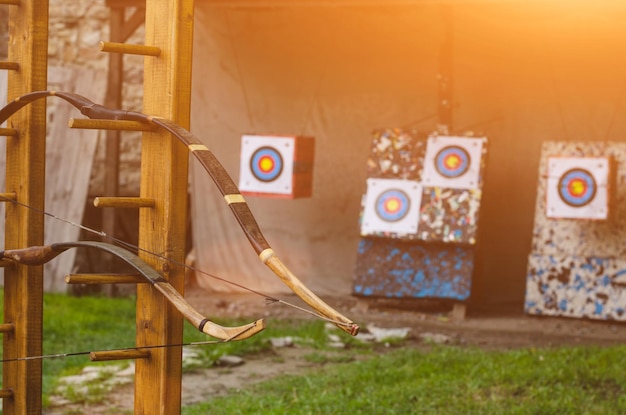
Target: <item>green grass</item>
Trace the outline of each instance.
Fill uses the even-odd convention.
[[[185,415],[208,414],[351,414],[538,414],[543,415],[582,414],[626,414],[626,346],[603,348],[562,348],[551,350],[524,350],[493,352],[453,347],[437,347],[427,352],[408,348],[395,350],[385,355],[363,361],[341,364],[320,371],[279,378],[229,396],[215,399],[203,404],[182,408]]]
[[[43,350],[45,355],[84,352],[131,347],[135,347],[135,298],[83,297],[76,297],[58,294],[44,294],[44,325]],[[325,343],[324,324],[319,321],[303,322],[287,321],[274,321],[265,331],[244,341],[197,346],[192,346],[198,351],[200,362],[187,366],[183,370],[192,370],[198,367],[211,367],[223,354],[246,355],[262,352],[270,348],[269,341],[271,337],[291,336],[299,338],[297,341],[312,347]],[[117,362],[93,363],[87,355],[43,359],[43,402],[46,407],[50,395],[58,384],[58,377],[80,373],[84,366],[121,364]],[[212,340],[185,321],[183,343]],[[218,323],[226,325],[240,325],[245,321],[216,319]],[[2,311],[3,293],[0,288],[0,315]]]
[[[309,348],[304,358],[321,369],[305,371],[301,376],[284,376],[202,404],[183,408],[183,414],[370,414],[604,414],[626,414],[626,346],[612,347],[574,347],[550,349],[530,349],[506,351],[485,351],[471,348],[432,346],[427,350],[419,350],[395,343],[383,354],[377,354],[375,348],[362,344],[348,336],[342,336],[348,347],[339,351],[326,347],[327,333],[323,322],[312,320],[303,321],[271,320],[265,332],[244,341],[195,347],[202,359],[196,366],[209,367],[223,354],[247,355],[266,352],[271,337],[292,336],[299,345]],[[75,297],[46,293],[44,315],[44,353],[49,354],[133,347],[135,342],[135,298]],[[60,376],[78,373],[85,366],[94,364],[85,356],[43,360],[44,404],[56,385]],[[204,341],[208,338],[186,323],[184,334],[184,342]],[[217,321],[223,324],[241,324],[241,321]]]

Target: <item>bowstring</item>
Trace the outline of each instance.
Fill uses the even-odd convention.
[[[325,321],[335,324],[344,325],[347,324],[333,319],[292,303],[235,282],[179,261],[169,258],[164,255],[142,248],[137,245],[128,242],[100,230],[97,230],[61,217],[49,212],[4,196],[0,194],[0,201],[9,202],[22,207],[26,208],[43,215],[78,228],[84,231],[101,237],[109,240],[127,249],[147,254],[197,273],[236,287],[251,293],[265,298],[267,305],[278,303],[287,306]]]
[[[178,343],[146,346],[137,346],[122,348],[108,349],[93,351],[86,351],[63,353],[50,354],[35,356],[30,356],[4,359],[0,359],[0,363],[24,361],[37,360],[72,357],[88,355],[94,353],[101,353],[117,351],[137,351],[153,349],[169,348],[174,347],[197,346],[211,344],[219,344],[227,342],[231,340],[211,340],[195,342]]]
[[[173,343],[157,345],[135,346],[121,348],[97,350],[98,351],[84,351],[64,353],[59,353],[43,355],[12,358],[0,359],[0,363],[25,361],[50,359],[57,358],[63,358],[88,355],[95,353],[102,353],[118,351],[120,352],[129,351],[136,351],[167,348],[175,347],[198,346],[211,344],[213,345],[227,343],[246,333],[254,327],[252,326],[245,328],[225,339],[219,340],[210,340],[191,342]]]

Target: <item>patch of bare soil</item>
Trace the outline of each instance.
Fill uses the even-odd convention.
[[[366,300],[352,297],[324,298],[328,303],[361,325],[364,332],[369,324],[384,328],[410,328],[409,337],[402,347],[420,347],[424,345],[422,336],[426,333],[442,336],[454,344],[472,346],[488,349],[501,349],[574,345],[603,345],[622,344],[626,342],[626,324],[622,323],[562,318],[527,316],[520,310],[503,310],[480,313],[469,311],[464,318],[455,318],[446,305],[417,302],[393,302],[370,299]],[[211,397],[223,395],[233,390],[242,389],[259,382],[283,375],[301,373],[317,366],[304,357],[312,351],[301,347],[278,348],[261,356],[246,357],[244,364],[235,367],[202,369],[183,375],[183,406],[204,401]],[[308,319],[313,317],[280,303],[269,304],[265,299],[255,295],[216,295],[197,289],[192,289],[187,292],[186,298],[205,315],[216,317],[247,318],[251,320],[265,318],[267,326],[271,326],[272,321],[297,318]],[[99,414],[111,414],[132,413],[133,403],[133,385],[124,385],[116,388],[101,402],[91,405],[62,405],[43,412],[49,415],[63,415],[80,413]],[[286,301],[299,306],[303,305],[295,296],[282,297]]]

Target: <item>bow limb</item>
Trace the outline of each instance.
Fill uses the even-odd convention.
[[[138,257],[130,252],[120,247],[106,243],[91,241],[79,241],[75,242],[59,243],[50,245],[0,251],[0,258],[7,259],[26,265],[42,265],[69,249],[83,247],[97,249],[109,253],[122,260],[132,267],[171,303],[192,325],[205,334],[223,341],[240,340],[248,338],[264,329],[264,323],[263,319],[238,327],[224,327],[207,319],[188,303],[176,289],[153,269]]]
[[[338,327],[352,335],[356,335],[360,329],[358,325],[328,305],[303,284],[284,264],[275,254],[263,234],[245,200],[233,180],[213,153],[197,138],[189,131],[169,120],[136,112],[109,108],[94,103],[88,99],[77,94],[51,91],[42,91],[28,94],[16,99],[0,110],[0,123],[4,122],[9,116],[25,105],[37,99],[49,96],[56,96],[63,99],[79,109],[81,113],[92,119],[125,120],[146,122],[154,125],[169,132],[187,146],[189,150],[202,165],[215,183],[261,261],[271,269],[290,289],[319,314],[332,322]]]

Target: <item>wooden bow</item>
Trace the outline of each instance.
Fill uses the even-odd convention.
[[[264,323],[263,319],[238,327],[225,327],[211,321],[198,312],[192,305],[187,302],[173,286],[140,258],[129,251],[120,247],[106,243],[93,241],[76,241],[78,242],[57,243],[50,245],[0,251],[0,259],[7,259],[25,265],[41,265],[53,259],[70,248],[92,248],[109,253],[122,260],[133,268],[148,282],[156,289],[195,327],[203,333],[223,341],[240,340],[248,338],[264,329]]]
[[[248,205],[233,180],[213,153],[196,137],[189,131],[169,120],[136,112],[109,108],[94,103],[88,99],[77,94],[52,91],[39,91],[27,94],[17,98],[0,110],[0,124],[7,120],[11,115],[26,105],[36,100],[51,96],[59,97],[79,109],[82,114],[92,119],[137,121],[152,124],[170,133],[186,145],[189,150],[202,165],[215,183],[261,261],[273,271],[291,290],[320,315],[351,335],[356,335],[359,330],[359,326],[328,305],[303,284],[285,265],[277,256],[263,235]]]

